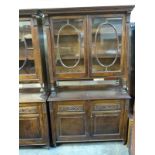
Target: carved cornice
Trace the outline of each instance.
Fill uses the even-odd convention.
[[[127,13],[129,14],[132,10],[134,7],[134,5],[126,5],[124,6],[104,6],[88,7],[83,7],[67,8],[61,8],[45,9],[29,9],[19,10],[19,15],[22,16],[31,16],[31,15],[36,13],[36,12],[40,11],[44,14],[56,15],[60,15],[75,14],[89,14],[96,13],[94,14],[101,13]]]

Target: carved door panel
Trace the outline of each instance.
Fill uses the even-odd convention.
[[[57,105],[56,121],[56,125],[57,141],[75,141],[84,140],[88,137],[87,120],[87,116],[84,102],[80,101],[66,101],[64,102],[58,102]]]
[[[20,146],[25,145],[39,145],[43,144],[43,145],[47,144],[47,135],[46,118],[44,115],[44,111],[42,105],[42,103],[35,104],[31,103],[33,104],[20,103],[19,113],[19,140]]]
[[[91,134],[92,138],[97,139],[122,139],[122,135],[123,111],[123,107],[120,101],[106,100],[102,101],[92,101],[91,104],[92,104],[91,109]]]

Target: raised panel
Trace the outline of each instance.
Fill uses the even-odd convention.
[[[93,123],[93,135],[97,135],[112,134],[119,134],[120,132],[120,113],[112,113],[108,114],[104,113],[106,114],[94,114],[93,121],[92,119]]]
[[[33,139],[42,138],[42,136],[40,122],[38,114],[37,116],[29,117],[20,117],[19,124],[19,138],[22,139]]]
[[[78,115],[80,116],[76,115],[78,116],[68,116],[60,117],[60,115],[58,119],[59,129],[59,136],[82,136],[86,134],[85,131],[86,133],[85,129],[86,131],[86,124],[85,120],[86,121],[84,116]]]
[[[123,117],[124,101],[118,100],[96,100],[90,102],[91,106],[91,132],[92,138],[97,139],[122,139],[123,131],[122,129],[123,125]]]
[[[55,102],[56,112],[55,110],[56,124],[57,140],[60,141],[67,141],[69,140],[74,141],[78,141],[81,139],[85,139],[87,136],[87,127],[88,129],[87,122],[87,117],[86,110],[85,101],[64,101],[60,102]]]

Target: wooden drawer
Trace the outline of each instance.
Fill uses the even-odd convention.
[[[112,111],[119,110],[117,111],[121,110],[121,101],[119,100],[98,100],[94,101],[91,101],[92,107],[92,111]]]
[[[85,104],[84,103],[86,102],[82,101],[66,101],[64,102],[57,102],[57,112],[59,113],[68,112],[66,113],[75,112],[84,112],[85,110]]]
[[[36,114],[39,113],[39,107],[36,105],[30,106],[32,105],[28,106],[30,105],[26,105],[24,106],[20,106],[19,109],[19,113],[22,114],[34,114],[32,113]]]

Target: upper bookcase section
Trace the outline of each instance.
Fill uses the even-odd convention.
[[[129,30],[127,25],[130,21],[130,13],[134,6],[110,6],[106,7],[94,7],[72,8],[50,9],[40,9],[43,19],[43,29],[46,37],[46,41],[45,41],[48,53],[48,60],[51,83],[56,80],[90,79],[98,77],[120,77],[127,76],[129,54]]]
[[[20,17],[37,15],[42,19],[44,36],[44,40],[45,46],[47,53],[47,61],[50,79],[50,82],[53,83],[58,80],[70,80],[89,79],[103,77],[119,77],[126,78],[128,73],[129,65],[129,32],[128,25],[130,21],[130,13],[135,6],[132,5],[128,6],[109,6],[89,7],[67,8],[42,9],[20,10]],[[31,71],[35,72],[35,68]]]

